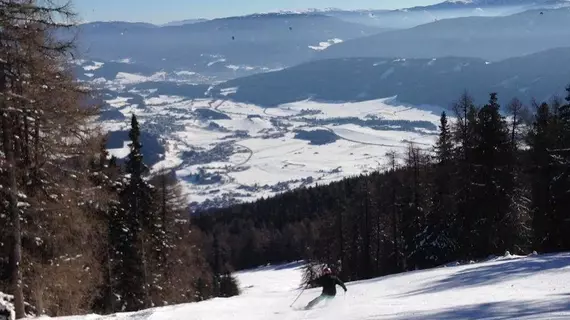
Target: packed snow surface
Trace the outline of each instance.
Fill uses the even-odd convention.
[[[345,295],[339,286],[337,297],[327,305],[321,304],[310,310],[301,310],[309,301],[320,294],[320,289],[305,290],[294,305],[290,305],[300,292],[301,272],[302,265],[298,263],[278,266],[269,266],[236,274],[243,292],[240,296],[197,303],[157,308],[134,313],[129,313],[100,317],[93,315],[68,319],[73,320],[117,319],[148,320],[290,320],[298,319],[329,320],[418,320],[423,319],[446,320],[465,319],[496,320],[519,319],[523,320],[570,319],[570,252],[551,255],[527,256],[508,256],[491,259],[481,263],[444,267],[389,276],[371,280],[347,283],[348,291]]]

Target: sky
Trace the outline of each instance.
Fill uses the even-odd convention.
[[[172,21],[197,18],[214,18],[241,15],[259,12],[265,12],[282,10],[290,10],[310,8],[325,8],[330,7],[346,9],[392,9],[431,4],[444,1],[441,0],[325,0],[72,0],[75,10],[82,21],[122,21],[159,23],[164,23]]]

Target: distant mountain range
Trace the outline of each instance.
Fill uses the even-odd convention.
[[[559,48],[493,63],[474,58],[408,59],[362,58],[331,59],[307,63],[281,71],[255,75],[229,81],[218,86],[213,91],[221,98],[271,107],[287,103],[308,99],[331,102],[344,102],[363,101],[396,96],[398,101],[415,105],[435,105],[447,108],[466,89],[475,97],[478,103],[485,103],[490,92],[498,92],[502,103],[506,103],[515,96],[527,103],[534,98],[540,101],[548,99],[555,95],[563,95],[565,86],[570,83],[570,48]],[[236,93],[225,96],[219,94],[232,87]]]
[[[316,53],[335,43],[383,32],[380,28],[351,23],[329,16],[314,14],[274,14],[270,15],[256,15],[209,20],[197,23],[161,27],[149,24],[117,22],[97,22],[79,25],[71,34],[62,32],[61,37],[75,36],[78,32],[78,44],[79,52],[84,58],[109,61],[129,59],[130,61],[150,67],[168,70],[183,70],[229,78],[286,67],[307,61],[315,57]]]
[[[570,82],[570,47],[548,50],[530,55],[492,62],[476,58],[462,58],[450,57],[434,59],[358,58],[329,59],[310,62],[278,71],[258,74],[227,81],[214,86],[207,84],[197,85],[172,81],[172,75],[166,76],[166,80],[151,78],[158,71],[138,65],[108,62],[91,71],[92,63],[86,62],[76,70],[80,79],[87,80],[102,78],[112,81],[121,73],[142,75],[143,80],[126,85],[123,91],[153,90],[153,96],[178,96],[191,99],[204,99],[209,98],[254,104],[265,107],[274,107],[284,104],[308,99],[327,102],[357,102],[389,97],[396,97],[399,102],[415,105],[434,105],[446,108],[466,89],[481,103],[485,102],[490,92],[498,92],[502,104],[516,96],[527,103],[534,98],[541,102],[555,95],[565,95],[564,89]],[[90,77],[80,75],[87,73]]]
[[[541,9],[556,9],[562,7],[570,6],[570,1],[564,0],[460,0],[454,1],[450,0],[432,5],[407,8],[395,10],[357,10],[351,11],[331,9],[325,10],[321,13],[347,21],[380,27],[387,28],[405,29],[432,22],[446,19],[475,16],[487,17],[506,16],[530,10]]]
[[[448,1],[434,5],[397,10],[361,10],[349,11],[335,9],[275,12],[208,20],[195,19],[172,22],[159,26],[147,23],[111,22],[96,22],[81,24],[71,31],[60,31],[59,36],[66,38],[78,36],[78,54],[85,59],[105,61],[126,61],[154,70],[195,73],[201,81],[222,81],[265,72],[278,70],[313,60],[337,58],[368,57],[434,58],[450,56],[480,58],[494,61],[529,54],[543,50],[570,45],[570,7],[565,7],[570,1],[554,0],[466,0],[462,1]],[[536,7],[544,8],[503,16],[507,13]],[[500,15],[495,17],[481,17],[481,15]],[[555,9],[544,9],[548,7],[564,7]],[[442,16],[453,18],[439,20]]]
[[[382,57],[421,58],[436,58],[449,56],[464,57],[475,57],[490,60],[499,60],[533,53],[552,48],[570,46],[570,6],[565,8],[544,10],[532,10],[504,17],[467,17],[442,20],[403,30],[398,30],[352,40],[332,46],[320,54],[319,58]]]
[[[418,6],[404,10],[412,11],[413,10],[417,11],[422,10],[440,10],[464,8],[478,8],[501,7],[513,7],[534,8],[538,7],[551,8],[563,5],[569,5],[569,0],[448,0],[443,2],[426,6]]]
[[[190,24],[200,23],[203,22],[208,21],[208,19],[188,19],[184,20],[176,21],[169,22],[165,24],[159,25],[164,27],[173,26],[180,26]]]
[[[296,14],[320,14],[338,18],[350,22],[376,26],[386,28],[407,28],[434,21],[444,19],[468,16],[501,16],[513,14],[534,9],[553,9],[561,7],[570,6],[570,0],[447,0],[433,5],[421,6],[392,10],[363,9],[355,10],[346,10],[338,8],[328,8],[320,9],[312,8],[297,10],[284,10],[276,12],[262,13],[256,14],[281,14],[285,15]],[[206,21],[203,19],[189,19],[191,20],[176,21],[165,25],[180,25]]]

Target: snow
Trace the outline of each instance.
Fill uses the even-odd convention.
[[[441,109],[420,108],[398,104],[393,97],[368,101],[345,103],[328,103],[306,100],[282,105],[275,108],[265,108],[252,104],[234,102],[230,100],[188,99],[178,96],[140,94],[144,100],[144,107],[129,103],[128,98],[121,96],[106,101],[128,118],[135,111],[140,122],[157,124],[159,138],[167,144],[167,150],[163,159],[152,167],[153,171],[161,169],[173,169],[184,186],[184,191],[190,201],[199,204],[209,200],[221,206],[227,205],[226,198],[241,202],[253,201],[262,197],[268,197],[303,186],[322,185],[353,176],[387,168],[386,153],[393,150],[404,152],[409,141],[414,141],[419,147],[427,149],[435,142]],[[296,138],[298,130],[310,132],[327,130],[331,132],[332,140],[325,144],[312,144],[308,141]],[[416,121],[423,121],[432,124],[431,128],[408,123],[406,128],[399,127],[396,123],[379,128],[367,127],[365,123],[369,119]],[[107,120],[102,124],[105,130],[128,130],[128,120]],[[230,119],[208,119],[199,114],[198,109],[208,109],[214,114],[218,113]],[[114,149],[109,152],[119,158],[128,155],[128,146]],[[196,175],[202,169],[211,180],[197,182]],[[184,156],[188,152],[198,153],[198,158],[190,160]],[[239,88],[225,88],[224,92],[229,95]]]
[[[233,95],[231,94],[236,94],[238,90],[238,87],[233,87],[229,88],[225,88],[221,90],[220,94],[224,96]]]
[[[243,119],[231,120],[219,120],[213,121],[216,123],[224,127],[235,131],[239,130],[250,131],[253,133],[258,133],[264,129],[269,129],[273,128],[273,126],[268,119],[252,118],[241,118]]]
[[[147,98],[144,103],[148,106],[161,106],[175,104],[184,101],[185,99],[184,97],[172,96],[160,95],[157,97]]]
[[[166,80],[166,72],[159,72],[154,74],[150,76],[146,76],[142,75],[123,72],[119,72],[116,76],[115,81],[120,84],[124,85],[129,84],[134,84],[144,82],[157,81]]]
[[[222,58],[218,59],[208,63],[207,66],[209,67],[214,65],[218,63],[226,62],[226,59],[225,58]]]
[[[115,61],[119,63],[129,64],[133,63],[132,59],[130,58],[126,58],[122,59]]]
[[[179,149],[175,141],[166,141],[165,146],[165,156],[163,160],[158,162],[154,165],[152,169],[153,173],[163,169],[176,167],[182,164],[182,160],[179,155]]]
[[[114,156],[117,158],[121,159],[126,157],[130,152],[130,148],[129,146],[130,142],[126,141],[124,142],[123,143],[123,147],[121,148],[108,149],[108,153],[112,156]]]
[[[114,99],[112,99],[106,100],[107,103],[114,107],[120,108],[125,106],[129,104],[127,102],[130,98],[118,96]]]
[[[268,114],[276,114],[280,112],[289,113],[292,111],[299,113],[303,110],[317,110],[322,113],[315,116],[305,116],[317,119],[324,119],[350,117],[365,118],[369,116],[377,116],[387,120],[396,120],[400,119],[412,121],[422,121],[422,120],[439,123],[440,113],[429,111],[407,106],[389,104],[393,98],[388,98],[358,102],[336,103],[323,103],[312,101],[301,101],[283,105],[278,108],[266,110]]]
[[[195,72],[190,71],[186,71],[182,70],[184,71],[176,71],[175,74],[179,76],[192,76],[198,74]]]
[[[104,64],[103,62],[99,62],[93,61],[93,65],[84,66],[83,69],[86,71],[93,71],[98,69],[102,67]]]
[[[332,45],[340,43],[344,42],[343,41],[342,39],[334,38],[335,39],[330,39],[325,42],[320,42],[318,46],[309,46],[309,48],[317,51],[321,51],[326,49]]]
[[[0,292],[0,319],[3,314],[7,311],[10,317],[10,319],[15,319],[15,313],[14,306],[12,302],[14,298],[12,295],[8,295],[3,293],[4,292]]]
[[[346,140],[359,143],[397,148],[405,147],[405,142],[409,141],[421,145],[431,145],[433,141],[432,137],[412,132],[388,131],[381,131],[350,124],[349,125],[331,126],[326,126],[332,131],[340,137]]]
[[[246,65],[240,66],[241,65],[236,65],[230,64],[232,65],[227,65],[226,68],[231,69],[235,71],[242,69],[245,70],[249,71],[254,70],[257,68],[255,67]]]
[[[320,294],[320,289],[307,289],[300,295],[302,262],[271,266],[235,273],[243,293],[239,296],[224,299],[219,298],[201,302],[150,309],[134,313],[125,313],[99,317],[92,315],[63,318],[61,320],[129,319],[136,320],[227,320],[233,319],[262,320],[288,320],[301,319],[324,320],[414,320],[427,319],[446,320],[467,319],[490,320],[545,320],[570,318],[570,305],[567,300],[570,293],[570,252],[550,255],[510,256],[496,258],[480,263],[443,267],[388,276],[370,280],[347,283],[348,290],[345,295],[339,287],[337,297],[327,305],[319,304],[311,310],[301,310],[307,303]],[[297,296],[298,300],[290,307]]]

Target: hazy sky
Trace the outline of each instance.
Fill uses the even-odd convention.
[[[258,12],[276,11],[282,9],[290,10],[308,8],[322,8],[331,7],[347,9],[391,9],[430,4],[444,1],[430,0],[73,0],[75,9],[79,14],[82,21],[106,21],[111,20],[134,21],[141,21],[155,23],[162,23],[170,21],[194,18],[211,18],[240,15]]]

